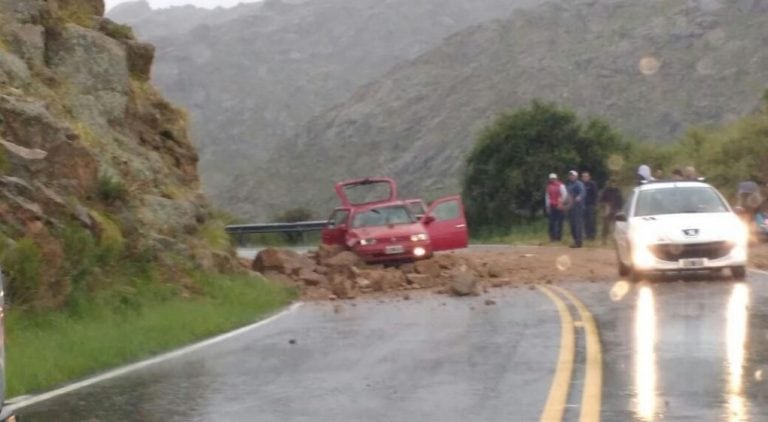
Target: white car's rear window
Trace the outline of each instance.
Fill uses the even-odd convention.
[[[727,212],[728,208],[720,196],[713,188],[704,186],[695,187],[675,187],[644,190],[639,192],[634,216],[638,217],[668,214],[701,213],[712,213]]]

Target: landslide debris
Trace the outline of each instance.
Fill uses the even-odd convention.
[[[353,253],[334,246],[321,245],[318,249],[302,254],[291,250],[270,248],[260,251],[251,263],[251,269],[260,272],[268,278],[281,281],[299,288],[304,298],[309,300],[350,299],[372,294],[399,293],[401,298],[412,298],[406,291],[415,290],[424,290],[457,296],[478,296],[491,288],[558,281],[591,280],[613,280],[615,273],[615,259],[610,249],[586,249],[575,251],[562,247],[538,247],[510,248],[504,251],[492,250],[468,250],[439,253],[429,259],[412,262],[373,265],[365,264]],[[566,256],[569,262],[578,262],[578,266],[557,265]]]

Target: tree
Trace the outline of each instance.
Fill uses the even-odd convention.
[[[572,169],[589,171],[600,185],[607,179],[609,172],[607,161],[612,154],[625,153],[628,147],[608,124],[596,119],[589,119],[584,123],[571,111],[551,103],[534,102],[528,107],[502,114],[479,134],[473,150],[468,157],[463,183],[463,192],[470,224],[478,230],[508,225],[533,216],[543,207],[544,189],[548,173],[554,172],[563,177]]]

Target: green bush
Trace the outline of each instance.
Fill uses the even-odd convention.
[[[111,203],[124,200],[128,194],[122,181],[110,175],[103,175],[99,178],[98,185],[98,194],[100,199],[107,203]]]
[[[108,217],[93,211],[91,214],[99,225],[101,231],[98,243],[98,260],[101,265],[108,265],[118,260],[122,255],[125,249],[125,242],[120,227],[113,220]]]
[[[231,240],[225,229],[226,225],[223,221],[216,219],[211,219],[204,223],[199,230],[199,237],[205,241],[207,245],[214,249],[224,250],[229,248],[231,245]]]
[[[79,286],[83,285],[85,281],[99,262],[99,251],[96,241],[91,233],[87,230],[74,223],[66,224],[60,233],[63,245],[65,257],[65,265],[64,270],[70,278],[75,289]]]
[[[583,122],[571,111],[553,104],[534,101],[529,107],[501,114],[495,121],[481,132],[468,159],[463,181],[463,194],[471,226],[476,230],[496,226],[507,226],[532,217],[542,208],[544,190],[548,173],[554,172],[564,176],[571,169],[590,171],[598,183],[604,182],[609,174],[608,159],[613,155],[625,156],[629,148],[619,135],[603,122],[594,118]]]
[[[41,250],[37,244],[31,238],[23,238],[7,251],[3,258],[3,269],[8,276],[7,290],[10,303],[18,304],[28,304],[33,300],[40,286],[41,280],[43,262]]]

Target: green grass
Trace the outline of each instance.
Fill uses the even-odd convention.
[[[479,233],[477,235],[473,234],[471,242],[477,244],[501,244],[533,246],[540,245],[550,245],[548,234],[548,221],[542,218],[533,221],[527,224],[514,225],[504,229],[498,228]],[[566,219],[563,224],[562,245],[570,245],[572,242],[569,225]],[[601,242],[599,236],[599,231],[602,223],[598,220],[598,240],[592,241],[585,241],[583,246],[590,247],[604,247]],[[555,246],[560,244],[551,244]]]
[[[482,244],[503,244],[536,245],[548,242],[548,228],[547,221],[543,219],[538,219],[526,224],[514,225],[507,228],[496,228],[492,230],[486,230],[472,235],[472,242]],[[565,232],[567,224],[564,224],[564,234],[563,238],[565,239]]]
[[[76,313],[51,311],[39,314],[22,313],[12,310],[8,312],[6,324],[8,397],[41,391],[103,370],[151,356],[255,321],[283,306],[295,297],[294,291],[264,280],[246,276],[233,277],[211,276],[198,279],[204,291],[203,295],[190,298],[177,297],[161,300],[148,295],[139,306],[121,307],[109,302],[93,301]]]

